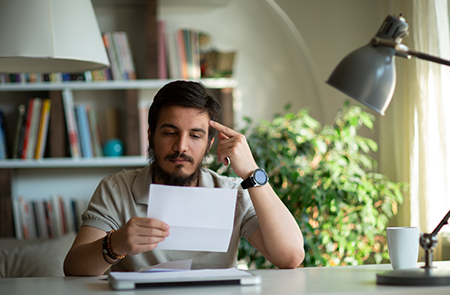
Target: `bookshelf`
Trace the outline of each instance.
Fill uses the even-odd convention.
[[[148,162],[145,156],[140,155],[138,123],[138,105],[142,99],[149,99],[158,89],[173,80],[157,80],[157,68],[156,21],[158,4],[156,0],[124,1],[109,1],[93,0],[94,8],[98,14],[101,30],[115,30],[122,29],[113,26],[104,28],[100,19],[115,11],[133,6],[132,13],[139,11],[140,16],[136,18],[136,25],[142,29],[136,30],[125,26],[122,30],[129,31],[132,48],[141,48],[134,56],[139,80],[117,81],[99,81],[87,82],[83,81],[24,83],[0,83],[0,104],[5,101],[11,102],[11,97],[17,96],[21,98],[44,95],[53,100],[51,105],[62,109],[62,105],[54,105],[53,101],[61,100],[62,91],[72,91],[75,101],[85,99],[98,101],[102,104],[117,103],[125,110],[123,127],[128,132],[124,132],[125,156],[119,157],[83,158],[74,159],[66,156],[65,126],[50,126],[48,142],[48,148],[60,147],[50,151],[50,157],[39,160],[5,159],[0,161],[0,237],[14,237],[14,227],[11,199],[34,191],[36,199],[54,192],[48,191],[52,188],[68,192],[79,190],[89,199],[99,180],[107,175],[115,173],[125,168],[136,168],[145,166]],[[199,79],[222,104],[223,111],[220,121],[229,126],[233,126],[233,89],[238,85],[234,79],[221,78]],[[159,5],[187,5],[183,2],[162,0]],[[59,118],[50,118],[50,122],[65,122],[61,111]],[[205,5],[206,1],[195,1],[196,5]],[[223,5],[224,1],[214,1],[218,5]],[[128,30],[138,31],[139,35]],[[151,95],[144,93],[149,90]]]

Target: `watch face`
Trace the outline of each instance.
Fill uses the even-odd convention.
[[[257,184],[262,185],[266,184],[267,180],[267,174],[262,170],[259,169],[254,172],[254,179]]]

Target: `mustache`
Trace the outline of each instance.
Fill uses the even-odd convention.
[[[180,158],[184,160],[191,162],[189,163],[194,163],[194,159],[193,158],[189,156],[184,153],[173,153],[175,154],[170,154],[166,156],[165,155],[165,160],[174,160]]]

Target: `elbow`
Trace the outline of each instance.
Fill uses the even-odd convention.
[[[305,257],[305,253],[303,247],[299,248],[301,249],[297,249],[294,251],[290,251],[292,252],[287,255],[286,255],[285,259],[276,265],[278,268],[283,269],[293,269],[299,267],[300,265],[303,261]]]

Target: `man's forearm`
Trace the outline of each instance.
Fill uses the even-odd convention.
[[[102,252],[102,238],[98,240],[91,243],[80,245],[75,247],[70,250],[64,262],[64,272],[66,276],[96,276],[104,274],[107,269],[115,262],[111,260],[108,264],[105,259],[109,259],[109,257],[105,258]]]
[[[261,235],[261,241],[257,242],[254,246],[258,248],[262,248],[262,254],[275,265],[281,268],[290,268],[297,267],[302,262],[304,258],[303,239],[302,234],[293,216],[275,193],[268,183],[266,186],[250,188],[249,191],[260,225]]]

